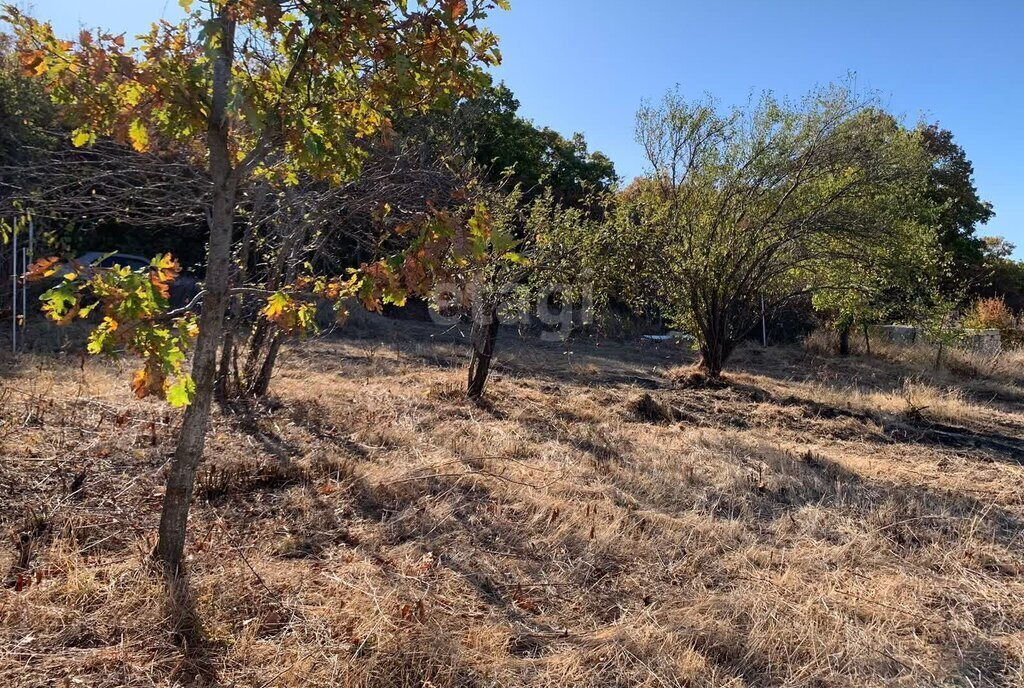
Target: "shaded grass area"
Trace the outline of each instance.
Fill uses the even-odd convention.
[[[46,357],[5,370],[0,401],[0,483],[10,498],[0,506],[0,519],[16,539],[0,555],[8,585],[0,592],[0,685],[43,686],[77,679],[86,685],[641,686],[923,685],[1014,686],[1024,681],[1024,471],[1018,457],[1024,417],[1012,404],[977,393],[987,383],[1016,389],[1014,381],[950,377],[893,357],[840,360],[804,349],[748,350],[724,384],[710,384],[691,374],[689,353],[673,348],[639,351],[617,344],[534,345],[505,340],[486,407],[462,401],[464,352],[455,333],[442,341],[404,323],[387,333],[321,342],[286,351],[271,403],[221,408],[214,422],[191,523],[188,585],[169,595],[145,561],[154,538],[163,476],[178,419],[158,405],[130,399],[124,371],[92,362],[78,369]]]

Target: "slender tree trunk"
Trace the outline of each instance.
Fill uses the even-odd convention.
[[[247,353],[242,374],[245,394],[250,394],[262,365],[262,359],[267,340],[271,333],[272,323],[264,318],[260,318],[255,324],[249,340]]]
[[[230,300],[228,307],[220,361],[215,388],[215,397],[224,400],[228,398],[228,387],[232,369],[237,357],[235,342],[236,331],[242,312],[242,301],[240,296],[236,296]],[[238,276],[238,284],[246,284],[253,227],[251,221],[246,227],[242,240],[242,246],[239,253],[236,267]],[[242,391],[236,387],[233,391],[236,395]]]
[[[863,331],[866,350],[867,355],[871,356],[871,344],[869,330],[868,325],[864,323],[863,327]]]
[[[244,393],[256,397],[264,396],[267,392],[278,352],[281,345],[281,334],[275,325],[265,319],[260,319],[253,330],[246,359],[243,376],[245,386]],[[267,281],[267,288],[273,290],[278,289],[295,278],[297,270],[296,253],[303,245],[306,234],[301,215],[293,219],[295,223],[287,229],[289,233],[284,236],[274,265]]]
[[[493,309],[488,309],[479,319],[475,319],[471,333],[472,349],[471,361],[469,367],[467,393],[468,398],[474,401],[479,401],[483,397],[491,363],[493,358],[500,323],[496,313]]]
[[[235,325],[232,321],[234,316],[234,308],[232,303],[230,310],[231,314],[225,326],[221,351],[220,361],[218,368],[214,389],[214,397],[221,401],[225,401],[229,397],[228,388],[228,382],[230,375],[231,361],[233,360],[234,338],[234,334],[233,329]]]
[[[842,356],[849,356],[851,351],[850,338],[850,326],[845,325],[840,328],[839,335],[839,354]]]
[[[277,357],[283,342],[283,334],[279,331],[275,333],[261,367],[257,378],[252,382],[248,391],[251,396],[259,398],[267,395]]]
[[[180,572],[184,549],[188,516],[197,468],[202,458],[216,376],[217,350],[221,340],[224,316],[227,304],[232,235],[236,196],[236,184],[231,167],[226,109],[231,66],[233,56],[234,22],[222,15],[218,20],[223,33],[220,48],[214,63],[212,106],[208,130],[209,163],[213,187],[205,291],[192,367],[196,390],[192,404],[186,410],[166,486],[159,529],[159,534],[154,556],[163,563],[165,571],[172,578]]]

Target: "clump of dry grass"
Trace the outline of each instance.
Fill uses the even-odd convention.
[[[649,422],[673,422],[681,420],[686,416],[683,412],[667,403],[656,399],[649,393],[644,393],[630,403],[631,411],[638,419]]]
[[[580,686],[957,685],[1015,685],[1024,680],[1024,558],[1019,536],[1024,520],[1024,467],[1007,451],[932,442],[923,432],[941,421],[980,441],[1011,437],[1024,420],[1018,412],[887,362],[842,363],[789,349],[751,355],[720,384],[683,385],[664,378],[662,389],[640,390],[679,360],[578,346],[571,366],[556,349],[519,346],[481,407],[462,399],[458,349],[412,341],[375,348],[363,339],[330,341],[285,352],[274,404],[248,410],[224,409],[215,417],[191,524],[188,585],[169,594],[148,564],[165,463],[178,419],[153,403],[133,401],[118,371],[90,363],[74,374],[46,359],[8,370],[0,403],[0,480],[16,497],[0,506],[5,527],[18,532],[37,529],[28,508],[46,517],[24,570],[29,584],[0,590],[0,685],[168,686],[173,685],[332,686]],[[80,495],[69,488],[83,466],[89,471]],[[20,555],[12,545],[0,557],[6,571]]]
[[[910,420],[937,420],[945,422],[958,423],[973,421],[983,423],[999,418],[1000,412],[983,405],[972,403],[962,389],[954,386],[939,387],[917,378],[903,378],[899,386],[891,390],[866,390],[858,386],[839,387],[822,384],[812,385],[808,395],[814,400],[868,413],[902,416]]]
[[[823,356],[828,356],[837,355],[839,348],[839,335],[836,330],[825,328],[818,328],[809,333],[801,342],[802,347],[806,350],[816,355]]]

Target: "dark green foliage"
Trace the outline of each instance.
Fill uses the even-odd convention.
[[[548,127],[541,128],[518,114],[520,103],[506,85],[488,86],[475,98],[464,100],[448,111],[413,118],[399,124],[397,129],[406,137],[424,141],[442,153],[454,151],[460,152],[483,170],[488,181],[521,187],[527,199],[533,199],[549,188],[556,202],[571,205],[583,204],[590,192],[608,190],[617,179],[612,161],[600,152],[589,152],[584,136],[576,133],[569,140]]]
[[[927,196],[940,211],[937,222],[938,238],[942,246],[951,255],[953,279],[959,282],[977,275],[983,262],[984,241],[975,235],[977,226],[990,220],[995,214],[991,204],[980,198],[973,179],[974,169],[963,148],[955,142],[952,132],[933,124],[919,128],[924,148],[934,161],[929,175]]]
[[[1001,237],[983,237],[983,258],[984,280],[983,285],[978,290],[979,296],[1003,298],[1009,308],[1016,313],[1024,312],[1024,261],[1013,260],[1012,256],[1015,246]]]

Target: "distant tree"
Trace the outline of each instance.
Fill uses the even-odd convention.
[[[584,202],[590,194],[610,188],[617,179],[613,163],[603,153],[590,151],[582,134],[575,134],[568,139],[552,129],[538,126],[518,114],[520,104],[506,84],[488,86],[476,96],[459,102],[446,110],[437,111],[399,123],[396,128],[408,135],[421,138],[435,145],[462,152],[482,169],[486,179],[495,186],[511,184],[521,187],[524,200],[530,200],[550,191],[557,203],[572,205]]]
[[[189,397],[175,456],[171,463],[155,555],[173,576],[180,568],[195,474],[203,452],[217,368],[217,352],[229,298],[231,250],[240,187],[255,176],[269,176],[293,184],[301,172],[336,183],[357,175],[364,154],[357,142],[389,128],[392,116],[404,109],[422,109],[439,100],[470,96],[482,78],[477,65],[497,62],[496,37],[476,25],[495,4],[506,8],[506,0],[441,0],[428,4],[367,0],[355,3],[332,0],[298,3],[269,0],[214,0],[195,10],[184,0],[185,18],[177,24],[160,22],[135,45],[127,45],[122,35],[83,31],[75,42],[57,39],[50,25],[36,21],[9,4],[3,7],[3,18],[15,28],[22,69],[38,78],[75,127],[71,139],[80,147],[108,135],[143,152],[154,147],[179,149],[204,160],[211,184],[208,251],[202,309],[189,382],[174,388],[177,396]],[[292,305],[286,294],[269,296],[265,316],[280,322],[308,320],[308,309]],[[364,282],[355,277],[349,287],[372,297],[376,290],[372,279],[385,277],[394,291],[399,280],[380,274],[391,266],[383,265]],[[161,392],[159,376],[139,382],[138,388]],[[145,374],[161,372],[147,365]]]
[[[1013,258],[1016,247],[1002,237],[983,237],[983,267],[982,286],[976,290],[979,296],[1002,299],[1012,311],[1019,314],[1024,313],[1024,262]]]
[[[941,290],[942,281],[948,274],[948,258],[938,243],[932,226],[918,224],[898,213],[892,217],[891,234],[886,241],[866,242],[859,246],[847,246],[812,268],[818,273],[813,280],[819,284],[812,293],[812,303],[816,311],[829,318],[839,334],[839,354],[850,354],[850,337],[855,327],[862,327],[867,338],[868,326],[887,320],[917,320],[922,313],[934,310],[931,302]]]
[[[525,222],[527,212],[522,203],[522,191],[517,186],[506,192],[483,185],[476,191],[472,202],[465,207],[469,216],[470,238],[477,245],[471,260],[457,259],[450,269],[449,293],[444,296],[445,309],[451,312],[463,312],[472,319],[470,339],[471,353],[467,376],[467,398],[478,403],[483,397],[497,343],[502,306],[509,306],[513,290],[520,288],[526,270],[531,266],[526,255],[532,245],[533,237]]]
[[[1016,245],[1008,241],[1005,237],[999,236],[985,236],[980,239],[982,246],[983,255],[988,258],[995,259],[1006,259],[1011,257],[1016,250]]]
[[[765,95],[755,107],[722,112],[711,102],[688,102],[671,92],[659,106],[645,106],[638,114],[637,134],[653,170],[629,205],[619,210],[619,232],[624,246],[647,244],[644,254],[658,256],[657,291],[668,319],[694,333],[701,355],[701,367],[711,376],[718,376],[731,353],[758,320],[762,296],[770,307],[801,294],[857,287],[844,271],[823,269],[839,259],[854,260],[870,246],[888,244],[894,239],[891,197],[918,183],[927,167],[918,138],[900,127],[871,100],[860,100],[841,86],[814,92],[794,106]]]
[[[848,355],[850,351],[850,337],[854,326],[863,327],[867,339],[869,326],[888,319],[916,321],[924,313],[932,313],[950,270],[950,257],[938,240],[935,227],[940,210],[927,195],[928,186],[924,175],[907,177],[906,183],[890,185],[885,192],[868,199],[860,210],[872,216],[872,221],[886,228],[885,234],[870,240],[851,241],[844,236],[839,239],[823,238],[825,246],[819,259],[811,262],[804,271],[814,285],[810,301],[816,311],[831,320],[839,334],[839,354]],[[893,119],[890,124],[894,132],[901,129]],[[907,136],[916,140],[917,134]]]
[[[936,124],[919,127],[922,144],[932,161],[928,176],[928,197],[934,206],[940,209],[937,224],[939,241],[951,258],[951,278],[955,284],[976,278],[983,261],[984,243],[976,234],[978,226],[987,223],[995,214],[991,204],[981,199],[974,183],[974,169],[963,148],[955,142],[953,133]]]

